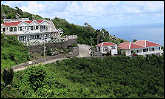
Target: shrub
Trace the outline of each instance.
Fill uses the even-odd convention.
[[[4,68],[2,77],[5,84],[5,86],[6,86],[12,83],[13,77],[14,77],[14,73],[13,69],[9,68],[11,69],[5,69]]]

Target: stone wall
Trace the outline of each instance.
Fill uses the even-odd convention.
[[[46,48],[46,50],[51,48],[52,49],[59,48],[63,48],[63,49],[67,48],[67,47],[72,45],[73,44],[77,44],[77,40],[75,39],[70,39],[61,43],[47,43],[45,44]],[[39,54],[43,53],[44,49],[44,45],[36,45],[34,46],[29,46],[28,48],[31,53],[41,53]]]

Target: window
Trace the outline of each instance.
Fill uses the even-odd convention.
[[[112,49],[115,49],[115,46],[112,46]]]
[[[38,29],[38,26],[36,26],[36,29]]]
[[[31,30],[33,30],[33,26],[29,26],[31,27]]]
[[[44,24],[43,28],[45,31],[46,28]]]
[[[98,51],[100,51],[100,47],[98,47]]]
[[[40,29],[43,29],[43,26],[41,24]]]
[[[147,49],[143,49],[143,52],[147,52],[149,50]]]
[[[17,31],[17,27],[14,27],[14,31]]]
[[[149,51],[152,51],[152,48],[149,48]]]
[[[46,30],[48,30],[48,27],[46,25]]]
[[[154,48],[152,48],[152,51],[154,51]]]
[[[25,41],[26,40],[26,36],[19,36],[19,40],[21,41]]]
[[[14,31],[13,30],[13,27],[10,27],[10,32]]]
[[[34,39],[34,35],[31,35],[30,38],[33,39]]]
[[[36,38],[39,39],[39,35],[36,35]]]
[[[5,32],[5,28],[3,28],[3,32]]]
[[[48,37],[48,34],[45,34],[45,37]]]
[[[19,27],[19,30],[22,31],[22,27]]]
[[[139,53],[139,50],[135,51],[138,53]]]
[[[133,52],[135,51],[131,50],[131,54],[135,53]]]
[[[104,47],[103,50],[104,51],[108,51],[108,47]]]

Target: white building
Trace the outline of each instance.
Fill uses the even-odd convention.
[[[52,37],[52,35],[57,38],[60,37],[63,32],[60,30],[55,28],[55,27],[52,21],[46,20],[30,20],[27,18],[23,18],[21,19],[4,19],[4,23],[2,24],[1,25],[1,33],[5,33],[7,35],[15,35],[19,38],[17,39],[22,42],[27,44],[28,43],[32,43],[37,40],[38,42],[42,42],[44,41],[44,37],[48,42]]]
[[[123,53],[127,56],[130,56],[134,54],[141,55],[145,55],[143,56],[151,54],[159,55],[162,55],[163,51],[161,48],[161,45],[160,45],[156,43],[144,40],[139,40],[135,42],[124,42],[119,44],[118,48],[121,49],[121,53]]]
[[[96,50],[97,52],[101,52],[103,54],[111,53],[109,54],[113,55],[118,54],[117,51],[117,44],[116,44],[109,42],[103,42],[97,45],[96,46]]]

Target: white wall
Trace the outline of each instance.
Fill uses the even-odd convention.
[[[159,47],[146,47],[149,48],[155,48],[155,50],[154,51],[150,51],[148,50],[147,52],[143,52],[143,49],[147,49],[145,48],[135,49],[127,50],[121,50],[122,53],[125,51],[125,55],[127,56],[131,56],[131,50],[134,50],[135,52],[135,54],[140,55],[144,55],[144,56],[148,54],[162,54],[163,52],[164,51],[160,49],[159,51]],[[139,52],[138,53],[135,51],[139,50]]]
[[[104,46],[100,47],[100,49],[100,51],[98,50],[99,49],[99,47],[97,47],[97,50],[98,51],[100,52],[103,54],[107,54],[106,50],[105,52],[104,49],[106,47],[107,47],[109,52],[111,49],[111,55],[117,54],[118,53],[117,50],[117,45],[115,45],[115,49],[112,49],[112,46]]]

